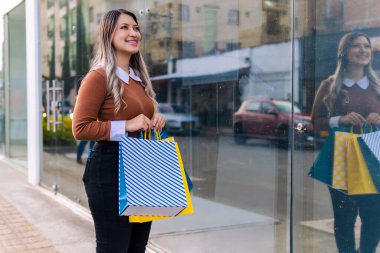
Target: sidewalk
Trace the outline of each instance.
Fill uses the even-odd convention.
[[[28,183],[26,175],[9,165],[8,160],[0,158],[0,253],[95,253],[95,237],[91,217],[88,210],[59,195],[55,196],[50,192],[39,187],[34,187]],[[199,198],[193,197],[196,214],[153,222],[147,253],[213,253],[250,252],[254,253],[271,252],[290,252],[286,249],[287,243],[284,235],[287,234],[288,225],[277,221],[269,217]],[[319,232],[313,229],[307,229],[313,234],[308,241],[304,243],[304,247],[319,250],[315,252],[336,252],[332,236],[325,232]]]
[[[31,253],[44,252],[53,253],[57,252],[66,253],[95,253],[95,239],[92,221],[88,210],[80,207],[60,195],[55,196],[50,192],[28,184],[26,175],[9,165],[6,159],[0,159],[0,253],[11,253],[26,252]],[[242,248],[256,248],[260,253],[265,245],[274,245],[273,238],[267,237],[265,231],[273,235],[274,231],[273,219],[260,215],[246,212],[242,210],[194,197],[194,204],[197,208],[197,214],[177,218],[154,222],[148,247],[147,252],[233,252],[231,240],[234,234],[247,235],[237,238]],[[252,242],[252,237],[261,238],[259,242]],[[184,243],[188,244],[191,240],[197,243],[184,247]],[[228,213],[230,217],[226,219]]]
[[[93,226],[90,220],[82,210],[69,208],[50,197],[42,190],[27,183],[27,179],[26,175],[7,164],[5,159],[0,159],[0,253],[56,253],[60,252],[65,253],[91,253],[95,252],[95,246]]]
[[[37,230],[34,226],[30,223],[8,202],[1,196],[0,197],[0,252],[46,252],[53,253],[57,252],[53,245],[43,236]]]

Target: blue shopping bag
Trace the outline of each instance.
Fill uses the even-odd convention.
[[[122,137],[119,146],[119,215],[125,215],[129,216],[133,215],[150,216],[175,216],[187,207],[187,203],[178,155],[177,150],[178,144],[174,142],[142,139],[127,137]]]
[[[336,128],[332,128],[327,139],[326,140],[315,160],[308,174],[308,176],[309,176],[330,186],[332,185],[332,173],[334,153],[334,136],[336,131],[341,131],[340,129]]]

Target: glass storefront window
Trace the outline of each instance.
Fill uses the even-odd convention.
[[[126,8],[138,14],[144,38],[143,52],[151,73],[151,77],[157,93],[158,107],[167,119],[167,130],[179,143],[185,166],[195,185],[193,192],[196,213],[186,218],[175,227],[169,226],[165,221],[154,223],[151,239],[174,252],[180,252],[184,249],[165,244],[165,234],[197,231],[201,230],[210,233],[211,237],[217,239],[217,235],[212,232],[219,230],[227,236],[238,233],[242,240],[241,250],[260,248],[265,252],[275,252],[277,248],[286,248],[289,219],[289,181],[288,176],[290,169],[288,139],[291,120],[291,61],[292,43],[288,41],[290,29],[267,28],[274,26],[270,18],[265,18],[273,12],[262,9],[262,2],[238,1],[227,2],[209,1],[205,2],[195,1],[130,1],[126,4],[105,0],[103,5],[83,0],[70,5],[66,11],[57,10],[46,17],[41,15],[41,25],[51,27],[53,20],[59,20],[60,24],[53,23],[53,29],[41,29],[48,32],[42,35],[42,57],[58,58],[53,67],[46,61],[42,67],[44,84],[55,85],[56,93],[49,93],[44,89],[44,106],[65,126],[57,125],[55,132],[44,124],[44,167],[42,184],[53,189],[86,206],[87,202],[81,180],[84,165],[76,162],[76,149],[80,144],[68,136],[70,131],[70,112],[75,105],[75,98],[81,79],[88,69],[90,57],[88,53],[95,43],[97,28],[93,21],[110,8]],[[276,17],[281,19],[282,26],[290,27],[290,5],[284,5]],[[268,124],[258,128],[251,117],[254,112]],[[270,241],[254,242],[250,239],[252,235],[264,236]],[[218,246],[217,251],[229,248],[233,245],[226,241]],[[42,11],[50,6],[42,1],[41,6]],[[60,36],[49,36],[49,31],[60,34]],[[250,110],[254,102],[257,106],[257,111]],[[262,17],[258,18],[255,13],[260,9]],[[69,17],[68,27],[66,17],[60,13],[66,13]],[[64,104],[67,108],[57,112]],[[60,5],[60,10],[68,7]],[[251,97],[261,97],[257,101]],[[69,28],[70,34],[64,33]]]
[[[373,124],[370,114],[379,110],[373,106],[379,102],[377,92],[358,100],[362,95],[372,89],[377,89],[379,84],[376,80],[379,72],[377,39],[379,32],[379,21],[376,14],[380,7],[377,1],[360,2],[356,1],[325,1],[320,5],[318,1],[295,1],[295,39],[300,49],[295,53],[295,60],[302,62],[296,76],[300,83],[298,93],[301,109],[312,112],[315,137],[318,144],[314,150],[294,150],[293,157],[293,217],[294,231],[293,236],[294,252],[377,252],[379,224],[377,216],[379,195],[369,191],[353,190],[361,183],[352,181],[353,173],[361,167],[353,165],[361,159],[352,155],[353,145],[347,140],[340,142],[340,137],[332,131],[337,126],[339,131],[348,131],[344,135],[360,134],[360,124]],[[360,122],[346,121],[347,114],[352,112],[360,118]],[[363,78],[374,76],[368,87],[360,85]],[[366,157],[370,153],[361,147],[354,149]],[[329,175],[323,179],[321,175],[322,168],[327,168]],[[369,187],[376,176],[363,183],[364,188]],[[345,187],[335,184],[338,182],[342,183],[341,179],[347,179]],[[346,154],[346,159],[339,160],[340,152]],[[322,182],[310,178],[310,171],[312,176],[319,178]],[[355,175],[363,177],[365,170]],[[369,172],[374,166],[367,163]],[[325,166],[320,166],[320,161],[326,161]],[[359,62],[356,57],[363,57],[363,61]],[[375,71],[368,71],[370,64]],[[351,125],[355,125],[352,130],[347,130]],[[334,155],[330,160],[328,154]],[[326,152],[326,148],[331,150]]]
[[[171,252],[185,252],[187,236],[196,239],[192,249],[197,253],[209,246],[204,238],[219,242],[211,248],[216,252],[336,252],[334,218],[329,189],[323,184],[312,179],[308,174],[330,131],[317,131],[319,122],[312,119],[311,114],[316,94],[322,82],[335,72],[337,61],[338,44],[343,35],[353,30],[368,34],[374,51],[359,54],[358,58],[371,58],[376,76],[380,69],[379,22],[376,13],[380,6],[377,0],[357,1],[330,0],[326,1],[269,0],[253,1],[180,0],[140,1],[91,1],[87,0],[63,1],[53,9],[54,1],[44,0],[41,4],[41,20],[41,46],[44,123],[44,164],[42,184],[87,207],[87,202],[81,179],[89,143],[75,141],[71,134],[71,115],[81,80],[87,72],[98,30],[97,25],[102,14],[113,8],[125,8],[137,14],[143,35],[142,50],[157,94],[158,108],[167,120],[166,129],[179,143],[185,167],[194,183],[193,193],[196,214],[173,222],[169,221],[154,222],[151,240]],[[86,147],[81,159],[77,158],[78,146]],[[237,244],[217,237],[238,238]],[[172,243],[169,238],[174,233],[179,243]],[[368,105],[363,101],[358,101],[357,107]],[[355,227],[361,227],[359,219]]]
[[[27,121],[26,104],[19,101],[26,101],[26,51],[25,18],[25,5],[22,1],[21,3],[4,15],[4,26],[5,30],[4,43],[4,84],[1,89],[1,99],[3,108],[1,110],[1,130],[2,141],[5,145],[5,155],[11,158],[15,162],[20,165],[23,170],[27,170]]]

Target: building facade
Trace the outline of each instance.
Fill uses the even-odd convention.
[[[195,204],[195,215],[178,223],[174,228],[161,229],[159,222],[153,230],[154,236],[164,238],[166,233],[191,234],[206,232],[211,238],[221,231],[229,237],[233,235],[239,237],[239,242],[224,240],[214,247],[216,252],[233,252],[234,244],[239,244],[238,252],[336,252],[333,224],[333,213],[327,188],[324,184],[312,180],[307,174],[320,150],[319,137],[312,134],[305,139],[307,143],[296,143],[299,124],[306,127],[310,122],[310,111],[320,82],[332,74],[336,66],[338,41],[347,32],[358,31],[368,34],[373,46],[373,67],[377,73],[380,69],[380,16],[380,2],[376,0],[357,1],[349,0],[246,0],[227,1],[200,0],[93,0],[21,0],[3,16],[4,35],[0,89],[0,140],[2,153],[27,174],[30,183],[63,196],[83,207],[88,208],[82,180],[84,165],[77,162],[76,155],[78,143],[71,134],[72,113],[81,80],[89,70],[98,32],[98,25],[103,13],[110,9],[123,8],[136,13],[143,36],[142,48],[150,73],[160,108],[170,108],[161,111],[167,119],[168,132],[178,140],[185,167],[194,183],[193,196]],[[245,133],[243,138],[236,114],[247,102],[250,106],[246,118],[251,134]],[[184,246],[175,249],[164,243],[169,252],[187,252],[185,242],[178,242]],[[273,112],[276,105],[282,105],[280,112]],[[250,102],[252,98],[260,98],[261,103]],[[297,114],[303,114],[303,121],[297,121]],[[280,113],[286,116],[279,124]]]

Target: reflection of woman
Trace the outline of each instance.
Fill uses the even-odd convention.
[[[82,82],[78,95],[74,112],[73,127],[73,133],[76,139],[85,140],[97,140],[91,156],[87,161],[85,172],[83,178],[91,212],[95,226],[97,246],[97,252],[118,253],[135,252],[144,253],[150,231],[151,223],[129,223],[128,217],[118,215],[118,142],[127,132],[130,137],[138,137],[139,130],[146,130],[154,127],[159,130],[164,126],[163,116],[155,112],[156,103],[155,97],[145,64],[139,51],[141,36],[136,17],[133,13],[123,10],[111,10],[104,15],[100,24],[98,43],[91,69]]]
[[[357,129],[365,123],[375,125],[380,125],[380,83],[371,66],[372,54],[371,43],[369,39],[366,35],[359,33],[349,33],[342,37],[339,44],[337,66],[334,74],[322,82],[316,96],[312,112],[313,123],[318,135],[321,131],[327,131],[332,127],[338,126],[343,127],[349,127],[353,126]],[[380,233],[380,195],[361,195],[349,196],[335,189],[329,188],[333,206],[334,218],[335,238],[339,252],[346,253],[354,252],[369,253],[375,252],[378,244]],[[362,223],[360,244],[359,252],[355,249],[354,226],[356,219],[359,214]]]
[[[89,150],[93,150],[92,149],[95,143],[94,141],[89,141],[81,140],[78,145],[77,148],[76,160],[78,164],[83,164],[82,157],[85,150],[87,144],[89,143]]]

